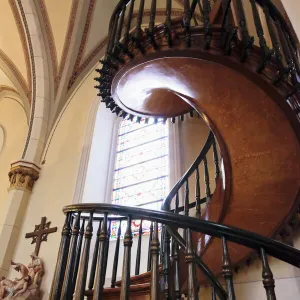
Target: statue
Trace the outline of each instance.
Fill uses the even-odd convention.
[[[40,285],[42,278],[44,274],[44,266],[42,261],[34,252],[30,256],[32,260],[27,267],[24,265],[19,263],[11,262],[11,264],[15,270],[21,274],[21,278],[17,278],[13,281],[4,277],[0,277],[0,299],[32,300],[36,300],[41,299],[40,292]]]

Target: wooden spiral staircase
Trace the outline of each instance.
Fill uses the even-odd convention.
[[[138,122],[147,117],[170,119],[175,122],[177,117],[183,120],[186,113],[198,112],[212,130],[201,152],[193,164],[171,191],[162,206],[162,211],[156,211],[112,205],[75,205],[64,208],[66,219],[50,299],[126,299],[180,299],[183,293],[190,299],[198,299],[198,291],[201,283],[208,282],[213,286],[212,299],[235,299],[232,268],[247,259],[253,252],[258,252],[262,260],[262,277],[268,300],[276,299],[273,276],[268,264],[267,254],[300,268],[300,251],[271,239],[288,226],[295,226],[293,218],[299,205],[300,165],[299,131],[300,111],[300,67],[296,42],[288,24],[270,0],[215,0],[213,6],[209,0],[183,0],[184,7],[181,16],[172,17],[173,0],[166,0],[162,11],[156,0],[145,1],[121,0],[117,6],[112,16],[109,28],[109,41],[102,69],[97,69],[99,94],[108,108],[119,116]],[[150,231],[147,272],[139,275],[141,253],[142,225],[137,240],[137,253],[131,253],[132,239],[131,222],[136,219],[153,222]],[[110,228],[113,220],[120,223],[125,221],[127,228],[124,238],[122,281],[116,282],[121,231],[117,235],[113,270],[107,270],[110,240]],[[214,155],[215,174],[209,174],[207,166],[207,156],[210,150]],[[93,225],[98,227],[92,258],[90,259]],[[203,175],[205,181],[206,197],[200,200],[200,180]],[[211,191],[209,185],[209,176],[216,176],[216,189]],[[136,276],[131,276],[131,260],[134,256],[136,260]],[[195,193],[192,197],[188,181],[195,177]],[[225,276],[226,288],[221,285],[216,276],[221,273]],[[109,271],[112,275],[111,288],[104,282]],[[222,160],[221,164],[216,145],[220,148]]]

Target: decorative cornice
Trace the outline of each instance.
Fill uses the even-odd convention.
[[[11,164],[11,168],[9,173],[8,173],[10,184],[9,190],[15,189],[27,191],[32,191],[34,184],[38,179],[39,178],[40,168],[36,165],[32,163],[22,160]]]
[[[31,103],[31,97],[30,99],[31,94],[31,90],[28,89],[28,86],[24,78],[11,59],[0,49],[0,59],[4,61],[4,62],[8,67],[11,71],[22,88],[24,92],[28,98]]]
[[[25,59],[27,74],[27,88],[30,92],[31,91],[32,77],[30,63],[30,58],[28,49],[27,44],[26,37],[25,33],[20,14],[15,1],[13,0],[9,0],[9,3],[15,20],[22,45],[24,55]],[[26,92],[26,94],[30,99],[30,94]]]
[[[57,58],[57,54],[54,37],[46,6],[44,0],[40,0],[35,2],[39,5],[39,7],[43,21],[44,26],[46,34],[47,42],[49,47],[51,59],[52,64],[53,78],[56,78],[58,66]],[[55,84],[55,91],[56,89],[57,88]]]

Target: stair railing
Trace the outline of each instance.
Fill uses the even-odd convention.
[[[200,153],[189,168],[174,186],[164,200],[161,209],[167,211],[171,210],[177,214],[183,211],[186,216],[193,214],[198,218],[201,218],[201,205],[209,203],[213,193],[211,186],[210,179],[212,175],[208,165],[208,155],[212,155],[214,164],[214,176],[216,184],[217,184],[220,174],[220,159],[219,152],[216,140],[211,130],[207,139]],[[190,201],[191,195],[189,182],[193,176],[195,180],[195,193],[193,196],[194,201]],[[205,197],[201,199],[201,181],[203,181],[205,188]],[[180,194],[184,194],[184,201],[180,201]],[[180,192],[181,189],[185,189],[183,193]],[[203,168],[203,172],[201,172],[201,168]],[[183,203],[182,207],[179,203]],[[191,210],[195,208],[194,212]]]
[[[111,282],[110,287],[113,289],[121,285],[117,280],[119,262],[121,241],[126,238],[126,233],[122,232],[122,228],[126,228],[128,223],[133,227],[134,223],[139,223],[139,230],[131,232],[137,240],[137,248],[135,254],[135,269],[134,276],[140,275],[141,266],[148,273],[151,269],[152,259],[151,250],[153,230],[153,224],[152,222],[148,232],[143,232],[143,225],[146,220],[139,218],[131,218],[130,223],[127,217],[108,216],[106,213],[102,216],[97,216],[93,214],[84,214],[84,211],[80,211],[75,214],[68,214],[63,231],[63,246],[61,243],[60,253],[64,254],[59,259],[60,270],[54,274],[57,281],[57,285],[52,287],[54,292],[53,299],[71,299],[73,294],[81,299],[86,292],[95,289],[97,293],[102,293],[106,276],[111,276]],[[142,239],[144,235],[150,237],[148,249],[142,248]],[[114,254],[109,256],[109,247],[112,241],[115,242]],[[108,257],[112,259],[112,269],[107,271]],[[101,276],[102,280],[95,287],[95,278]],[[141,256],[146,256],[147,260],[143,262]],[[97,264],[103,267],[101,271],[97,268]],[[70,249],[68,255],[65,253],[66,248]],[[75,283],[80,279],[80,285]]]
[[[111,18],[109,29],[109,39],[105,58],[102,62],[103,68],[95,70],[101,75],[95,79],[98,83],[99,95],[108,108],[122,118],[133,117],[119,107],[112,97],[111,92],[111,84],[116,73],[125,63],[146,52],[146,50],[152,48],[156,51],[162,48],[172,48],[180,39],[184,39],[186,48],[194,47],[192,36],[194,32],[199,36],[203,36],[202,40],[203,50],[208,51],[212,48],[222,50],[225,56],[229,56],[235,53],[234,57],[239,57],[241,63],[245,63],[254,52],[258,54],[256,71],[261,75],[266,68],[268,68],[263,80],[269,80],[271,75],[274,86],[284,84],[286,92],[286,100],[300,121],[300,104],[297,95],[300,89],[300,66],[297,42],[291,28],[271,0],[247,0],[251,6],[251,11],[246,11],[242,0],[229,0],[215,1],[215,6],[222,6],[222,17],[221,24],[213,24],[211,18],[212,7],[209,0],[199,0],[183,1],[182,12],[177,12],[172,18],[172,9],[175,0],[167,0],[164,8],[159,7],[156,0],[145,0],[138,2],[134,0],[122,0],[118,4]],[[251,21],[255,26],[255,30],[251,31],[248,25]],[[212,41],[215,36],[217,41]],[[165,20],[161,20],[162,15]]]
[[[109,250],[109,222],[119,216],[126,222],[127,229],[123,240],[124,248],[121,286],[119,290],[121,299],[129,299],[132,291],[131,278],[131,260],[134,256],[132,249],[133,241],[131,223],[135,218],[153,222],[153,229],[151,243],[151,271],[149,287],[149,293],[152,299],[160,299],[163,294],[170,299],[180,299],[181,293],[185,293],[189,299],[199,299],[199,286],[194,268],[200,268],[213,288],[212,298],[236,300],[233,281],[233,267],[231,263],[229,242],[235,243],[257,251],[260,255],[262,260],[262,277],[268,300],[275,300],[275,282],[268,261],[267,254],[299,268],[300,264],[300,251],[277,241],[243,230],[191,217],[168,212],[106,204],[79,204],[65,207],[63,211],[66,215],[54,278],[52,285],[50,299],[85,299],[101,299],[106,291],[104,283],[107,272],[107,262]],[[191,240],[192,232],[199,232],[221,240],[223,251],[223,264],[222,273],[226,283],[226,291],[215,276],[196,254],[192,247]],[[159,282],[167,278],[160,277],[159,266],[159,245],[167,242],[172,249],[167,258],[169,267],[169,276],[174,276],[174,280],[168,276],[168,290],[161,290]],[[188,270],[187,287],[185,291],[180,291],[181,273],[177,268],[180,259],[184,259]],[[90,254],[98,251],[93,289],[89,289],[88,272],[94,272],[95,258],[91,259]],[[165,227],[169,235],[169,239],[159,240],[159,224]],[[94,221],[101,224],[101,230],[96,233],[96,242],[93,250],[91,241],[95,235],[93,228]],[[183,239],[177,230],[183,230],[187,233]],[[84,219],[80,222],[81,216],[88,214],[88,220]],[[77,257],[81,258],[78,266],[76,265]]]

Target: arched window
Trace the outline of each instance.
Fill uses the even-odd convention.
[[[117,148],[114,174],[112,198],[112,203],[121,205],[136,206],[153,209],[160,209],[162,201],[167,195],[169,188],[169,146],[168,125],[161,120],[156,121],[151,118],[147,123],[143,119],[140,124],[129,120],[123,120],[120,124],[117,142]]]

